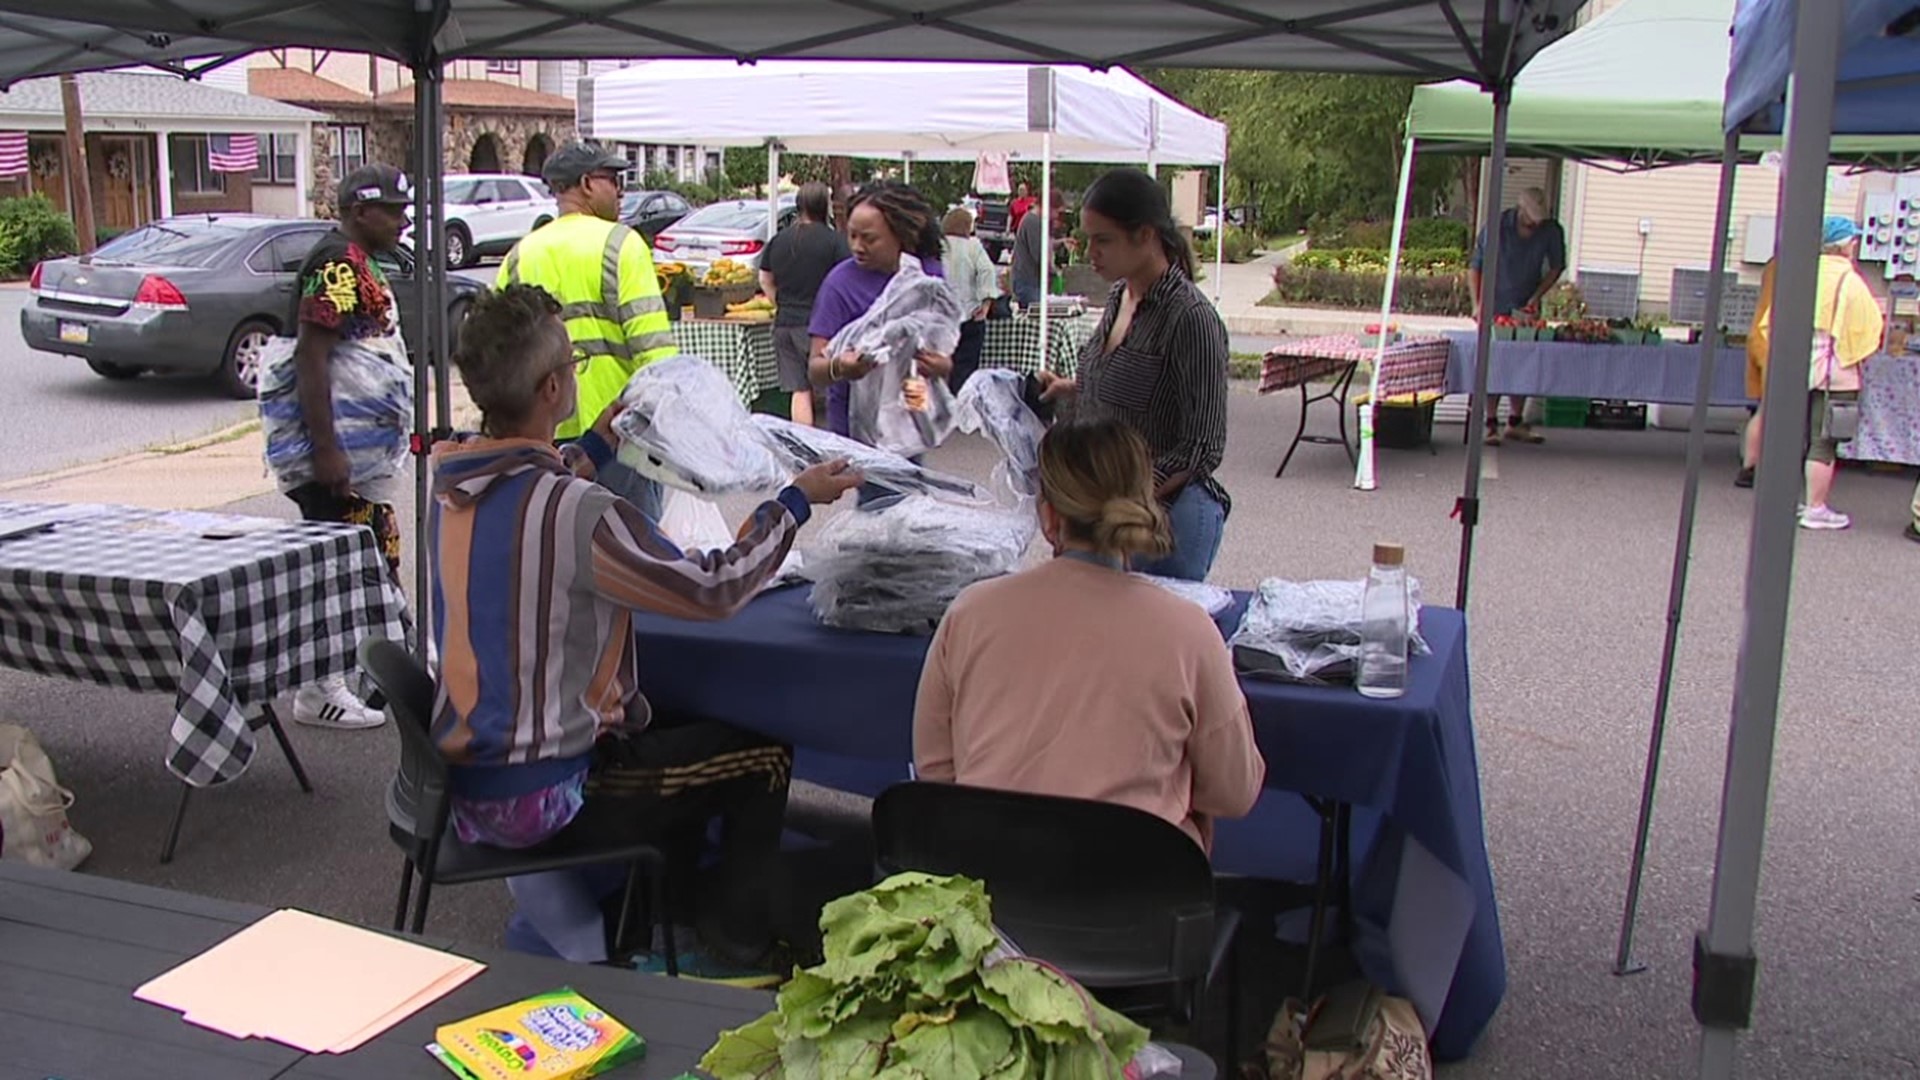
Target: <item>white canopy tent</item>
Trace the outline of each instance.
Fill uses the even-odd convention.
[[[767,147],[769,187],[778,181],[781,151],[912,160],[972,160],[989,151],[1037,160],[1042,164],[1042,205],[1051,205],[1054,161],[1218,165],[1219,205],[1225,206],[1226,126],[1185,106],[1124,69],[941,62],[765,61],[749,66],[722,60],[664,60],[645,63],[583,81],[579,99],[579,127],[583,136],[606,141]],[[1219,297],[1225,244],[1217,244],[1213,292]],[[1052,217],[1041,216],[1042,250],[1051,250]],[[1049,342],[1047,305],[1041,304],[1041,358]],[[778,218],[777,200],[769,200],[769,234]]]

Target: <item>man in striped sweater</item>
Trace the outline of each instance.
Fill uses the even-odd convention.
[[[781,565],[812,505],[830,503],[861,482],[842,462],[813,467],[756,510],[731,548],[683,553],[635,506],[590,479],[613,456],[612,405],[578,441],[556,451],[553,432],[576,408],[575,355],[556,301],[539,287],[514,285],[475,301],[454,360],[483,419],[482,435],[435,447],[434,499],[427,538],[434,565],[434,629],[440,666],[433,738],[452,764],[453,824],[462,840],[513,848],[534,846],[561,832],[592,838],[696,842],[713,816],[725,819],[724,850],[712,903],[702,903],[698,926],[707,954],[730,965],[752,965],[766,949],[771,860],[777,853],[791,762],[789,749],[718,722],[653,715],[638,686],[630,611],[644,610],[697,619],[724,619],[746,604]],[[593,897],[563,895],[570,885],[541,874],[541,890],[515,894],[551,946],[571,960],[604,961],[607,950]]]

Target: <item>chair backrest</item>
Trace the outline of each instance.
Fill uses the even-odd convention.
[[[386,806],[391,823],[423,845],[437,838],[445,827],[448,808],[448,767],[429,734],[436,691],[430,675],[415,656],[398,643],[378,638],[366,638],[358,646],[359,663],[384,696],[401,738],[400,764],[387,793]]]
[[[928,782],[911,782],[890,787],[876,800],[873,815],[877,861],[887,873],[911,870],[940,874],[961,874],[985,882],[996,921],[1018,947],[1098,986],[1097,971],[1161,969],[1172,979],[1198,978],[1208,971],[1213,943],[1214,893],[1212,870],[1206,854],[1183,830],[1153,814],[1118,804]]]

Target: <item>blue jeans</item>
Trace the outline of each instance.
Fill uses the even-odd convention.
[[[637,506],[649,520],[657,525],[664,513],[664,491],[659,483],[636,472],[616,459],[599,469],[597,475],[598,483]]]
[[[1140,573],[1191,581],[1204,581],[1218,553],[1224,531],[1225,509],[1201,484],[1191,483],[1182,489],[1168,509],[1174,548],[1169,555],[1157,560],[1136,560],[1134,569]]]
[[[1015,300],[1023,306],[1031,306],[1039,303],[1042,295],[1041,285],[1037,282],[1029,282],[1015,281],[1012,285],[1012,289]]]

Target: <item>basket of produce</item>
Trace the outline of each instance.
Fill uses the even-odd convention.
[[[1382,345],[1391,346],[1398,344],[1402,339],[1401,333],[1397,324],[1388,324],[1383,333],[1380,323],[1366,325],[1364,332],[1357,339],[1359,346],[1364,349],[1376,349]]]
[[[776,309],[775,302],[763,295],[756,295],[743,302],[726,304],[723,318],[729,321],[756,322],[767,322],[772,320]]]
[[[756,274],[751,267],[730,259],[720,259],[711,265],[693,290],[693,304],[697,318],[720,319],[726,317],[728,305],[744,303],[757,293]]]
[[[681,262],[656,263],[656,273],[662,298],[670,321],[678,321],[681,317],[683,308],[693,304],[694,280],[688,268]]]
[[[1554,341],[1591,344],[1614,344],[1614,329],[1604,320],[1586,319],[1568,323],[1556,329]]]

